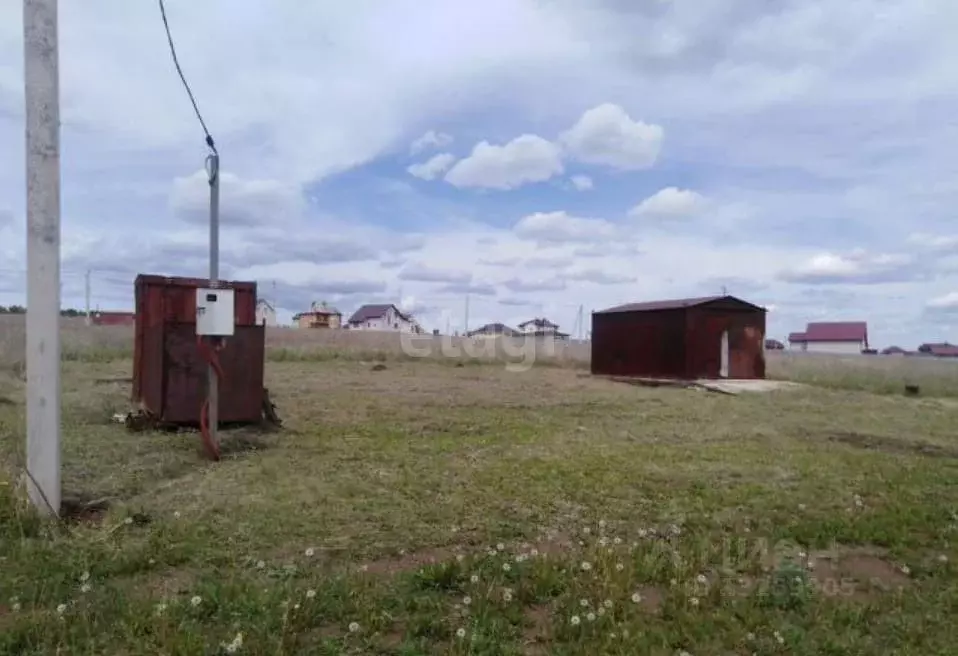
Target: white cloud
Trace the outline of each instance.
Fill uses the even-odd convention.
[[[628,212],[631,216],[666,219],[675,219],[692,217],[702,211],[705,205],[705,198],[697,192],[673,187],[667,187],[646,198]]]
[[[535,240],[544,243],[565,243],[607,241],[616,235],[617,230],[615,225],[603,219],[583,218],[572,216],[563,211],[539,212],[521,218],[514,227],[514,233],[521,238]]]
[[[486,141],[479,142],[473,149],[471,155],[459,161],[446,173],[445,180],[456,187],[472,187],[508,190],[527,184],[545,181],[563,172],[559,148],[547,140],[533,134],[525,134],[502,146],[490,144]]]
[[[593,181],[589,176],[581,175],[575,175],[570,178],[571,183],[576,190],[583,191],[591,190],[595,187]]]
[[[573,257],[566,255],[539,255],[527,258],[523,261],[524,266],[532,268],[563,268],[571,266],[574,262]]]
[[[429,130],[420,137],[415,140],[410,146],[410,154],[417,154],[427,149],[435,148],[440,149],[449,146],[453,141],[453,137],[445,133]]]
[[[623,108],[611,103],[606,103],[586,111],[570,129],[560,135],[560,141],[571,156],[584,163],[608,166],[619,170],[637,170],[650,168],[657,159],[665,132],[661,126],[632,120]]]
[[[572,281],[591,283],[603,285],[610,285],[636,282],[635,276],[607,272],[597,269],[582,269],[568,273],[564,276],[567,280]]]
[[[399,272],[398,277],[401,280],[424,282],[467,283],[472,280],[472,274],[465,271],[448,270],[436,268],[424,264],[416,263],[411,263],[405,267]]]
[[[224,226],[236,225],[241,226],[273,225],[287,223],[299,217],[305,207],[301,192],[296,186],[276,180],[243,179],[233,173],[220,171],[220,220]],[[169,200],[172,210],[183,219],[192,222],[207,223],[209,219],[210,188],[208,174],[201,169],[190,176],[175,178]]]
[[[949,293],[930,299],[926,304],[927,308],[934,310],[958,310],[958,292],[949,292]]]
[[[427,161],[409,166],[407,170],[412,176],[425,180],[432,180],[445,173],[457,158],[449,153],[440,153],[432,157]]]
[[[531,292],[560,291],[565,290],[567,286],[565,281],[556,278],[538,279],[524,279],[514,278],[502,282],[502,285],[512,292]]]
[[[896,282],[904,282],[917,277],[922,273],[914,268],[914,261],[911,256],[903,254],[871,254],[861,249],[857,249],[846,254],[820,253],[797,266],[780,273],[780,278],[788,282],[828,284],[858,283],[860,284]]]

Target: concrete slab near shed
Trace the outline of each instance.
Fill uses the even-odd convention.
[[[803,384],[786,381],[759,379],[701,379],[693,381],[677,379],[637,377],[607,376],[599,376],[608,380],[642,386],[653,387],[663,387],[663,386],[702,390],[732,395],[738,395],[742,393],[766,393],[783,390],[793,390],[803,387]]]

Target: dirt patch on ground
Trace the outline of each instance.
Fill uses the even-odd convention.
[[[858,433],[838,433],[828,437],[828,441],[847,445],[867,450],[881,451],[887,453],[915,455],[920,455],[937,458],[958,458],[958,449],[933,444]]]
[[[660,610],[664,601],[665,597],[664,593],[657,588],[649,586],[641,586],[637,591],[641,598],[639,602],[639,607],[644,611],[650,613],[657,614]]]
[[[362,570],[371,574],[385,574],[390,575],[413,571],[422,567],[435,564],[449,562],[455,559],[457,555],[464,554],[462,547],[440,547],[400,554],[370,562],[362,566]]]
[[[547,645],[551,634],[551,611],[546,605],[535,605],[525,609],[524,614],[525,625],[522,632],[522,653],[528,656],[543,656],[549,653]]]
[[[811,554],[808,561],[812,566],[811,575],[825,596],[844,597],[861,600],[872,597],[875,593],[892,592],[903,589],[912,583],[910,577],[902,571],[901,567],[894,564],[879,550],[859,548],[833,550]]]

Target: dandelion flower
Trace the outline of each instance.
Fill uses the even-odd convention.
[[[597,613],[600,617],[605,615],[606,611],[607,610],[603,607],[599,607],[597,611]]]
[[[536,549],[534,548],[530,550],[529,555],[533,557],[537,557],[539,555],[539,551]]]
[[[607,524],[605,520],[600,520],[598,523],[599,527],[601,528],[605,528]]]
[[[511,590],[507,589],[503,592],[503,600],[506,602],[511,602],[513,598],[513,594]]]
[[[587,621],[591,622],[595,621],[596,617],[595,613],[591,612],[588,612],[586,616]]]
[[[126,517],[124,520],[124,524],[129,525],[130,525],[134,522],[133,521],[132,517]]]
[[[696,597],[691,597],[689,600],[691,605],[696,608],[699,604],[699,599]]]
[[[18,602],[14,602],[11,606],[12,613],[13,612],[19,612],[22,608],[20,603]]]
[[[501,542],[496,545],[496,550],[500,552],[505,550],[505,545]]]
[[[646,537],[648,533],[646,529],[639,529],[638,534],[640,538],[644,538]]]
[[[902,565],[900,569],[903,574],[908,575],[909,575],[911,571],[909,567],[906,565]]]
[[[365,572],[367,572],[369,568],[368,564],[362,564],[360,567],[360,571]]]
[[[167,604],[163,602],[159,603],[155,606],[155,612],[157,615],[161,615],[165,612],[167,608]]]
[[[472,600],[470,596],[467,596],[463,597],[462,602],[464,606],[468,606],[470,605]]]
[[[67,604],[59,604],[56,609],[56,612],[61,615],[65,612],[67,608]]]
[[[636,592],[632,594],[631,599],[633,603],[640,603],[642,599],[640,593]]]
[[[603,602],[603,606],[608,609],[610,609],[613,607],[613,603],[611,599],[607,599]]]
[[[579,603],[580,603],[580,607],[587,608],[590,604],[589,600],[585,599],[581,599]]]
[[[622,544],[622,540],[620,537],[616,537],[613,539],[613,543],[616,545],[620,545]]]
[[[458,628],[456,632],[456,636],[461,639],[465,638],[466,634],[466,632],[464,628]]]
[[[456,561],[460,563],[464,561],[465,557],[463,554],[457,554],[456,559]]]
[[[591,534],[591,528],[589,527],[585,527],[583,528],[583,532],[586,536],[587,535]]]
[[[570,623],[574,626],[578,626],[579,625],[581,621],[579,616],[577,615],[573,615],[570,619]]]
[[[470,578],[470,582],[473,584],[477,584],[479,581],[479,576],[475,574],[473,574]]]
[[[351,622],[348,627],[349,632],[354,633],[358,632],[360,628],[360,625],[356,622]]]
[[[802,503],[798,504],[798,508],[801,512],[802,511],[806,510],[806,504]]]
[[[616,563],[615,567],[616,571],[621,572],[624,570],[624,564],[620,562],[621,563]]]
[[[489,557],[493,557],[497,555],[497,551],[494,549],[490,549],[487,553],[487,554]]]
[[[80,575],[79,579],[80,583],[88,581],[90,577],[90,575],[89,571],[85,571]]]
[[[604,536],[599,539],[599,545],[605,547],[608,543],[608,539]]]
[[[264,560],[258,560],[256,564],[256,568],[259,569],[264,569],[266,565]]]
[[[502,567],[503,571],[508,572],[511,570],[511,565],[507,562],[505,563],[503,563]]]
[[[780,644],[784,644],[785,640],[783,636],[779,634],[777,634],[776,637],[777,642]]]
[[[584,571],[590,571],[592,568],[592,564],[587,561],[583,561],[581,564],[581,569]]]
[[[243,642],[243,633],[237,633],[233,640],[228,644],[224,645],[224,649],[229,653],[234,653],[238,651],[242,646]]]
[[[80,592],[85,594],[86,593],[90,592],[92,586],[88,583],[83,583],[80,588]]]
[[[307,599],[312,599],[316,597],[316,590],[312,589],[308,589],[306,592],[306,595],[305,595]]]
[[[202,600],[200,596],[193,596],[190,601],[191,605],[194,607],[198,607],[202,602]]]
[[[309,547],[304,552],[306,557],[313,557],[315,553],[315,551],[313,547]]]
[[[944,554],[942,554],[938,556],[938,561],[942,563],[946,563],[948,561],[948,557]]]
[[[707,577],[703,574],[699,574],[696,578],[696,581],[700,584],[706,584],[708,581]]]
[[[173,517],[177,519],[181,517],[181,513],[178,511],[174,511],[173,516]]]

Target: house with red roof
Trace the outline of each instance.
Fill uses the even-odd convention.
[[[812,322],[807,324],[805,331],[792,333],[788,337],[790,349],[810,352],[842,354],[860,354],[868,348],[867,322],[855,321],[853,322]]]

